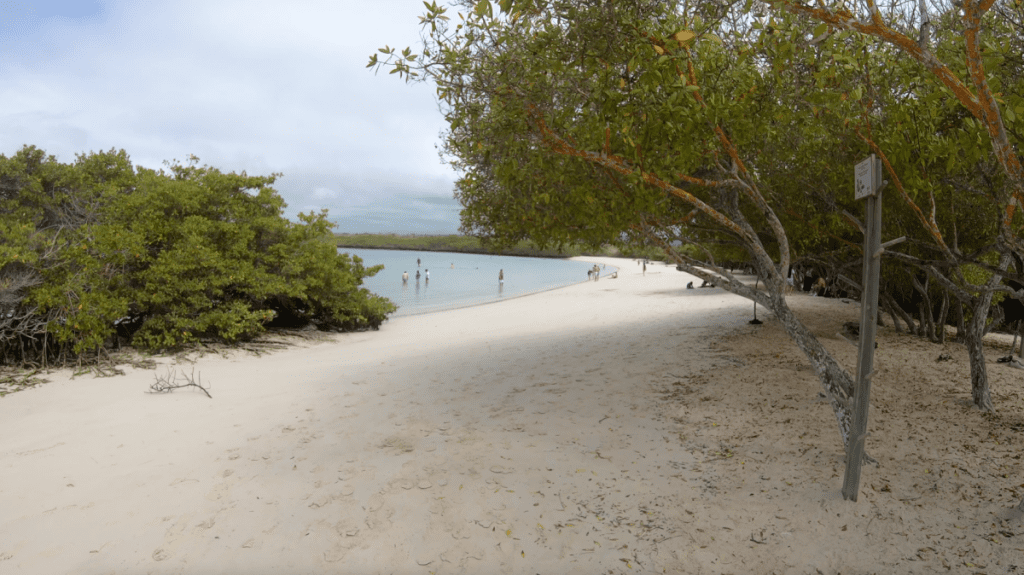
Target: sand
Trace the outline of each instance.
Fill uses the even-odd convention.
[[[985,415],[970,407],[967,357],[962,345],[937,345],[881,327],[868,451],[880,464],[864,468],[858,503],[841,500],[844,457],[835,422],[807,363],[770,315],[761,310],[765,325],[750,326],[752,303],[717,289],[684,289],[693,277],[656,263],[645,274],[631,259],[586,258],[621,267],[620,276],[473,308],[389,320],[380,331],[332,336],[323,342],[298,340],[289,348],[257,357],[244,351],[198,357],[192,363],[163,357],[156,371],[124,366],[125,375],[103,378],[54,371],[47,383],[0,399],[0,573],[163,574],[362,573],[1024,573],[1024,520],[1015,506],[1024,496],[1021,449],[1024,427],[1024,372],[994,362],[1005,350],[988,349],[997,414]],[[845,365],[852,366],[857,350],[837,334],[843,322],[857,318],[857,304],[794,294],[790,303]],[[147,395],[151,383],[170,368],[201,376],[213,399],[193,387]]]

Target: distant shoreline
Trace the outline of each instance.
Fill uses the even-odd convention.
[[[340,234],[334,236],[337,247],[348,249],[380,249],[458,253],[564,259],[584,254],[577,248],[562,252],[548,249],[541,250],[524,241],[512,248],[501,250],[492,250],[484,247],[476,236],[446,235],[431,236],[384,234]]]
[[[386,234],[335,234],[333,240],[338,248],[349,249],[380,249],[477,254],[558,259],[566,259],[574,257],[617,257],[633,259],[641,258],[663,260],[666,256],[659,250],[650,250],[633,252],[622,252],[613,246],[605,246],[597,250],[588,249],[578,246],[570,246],[561,251],[550,249],[539,249],[527,241],[521,241],[515,247],[499,250],[492,250],[482,246],[480,238],[458,235],[408,235]]]
[[[506,256],[519,257],[530,257],[556,259],[568,259],[575,256],[567,254],[523,253],[516,251],[493,251],[482,248],[476,249],[469,248],[465,249],[443,248],[416,247],[396,246],[376,246],[352,245],[338,243],[336,247],[344,249],[365,250],[389,250],[414,251],[444,253],[468,253],[484,255]]]

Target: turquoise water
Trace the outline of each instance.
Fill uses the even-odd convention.
[[[364,280],[364,286],[372,292],[390,299],[400,307],[392,317],[397,317],[445,310],[498,301],[587,281],[587,270],[594,265],[583,262],[546,258],[534,258],[457,253],[339,248],[339,252],[344,252],[359,256],[367,267],[383,263],[386,268],[375,276]],[[610,266],[600,271],[602,275],[609,274],[617,269]],[[498,284],[499,270],[504,272],[504,284]],[[407,283],[402,282],[402,273],[407,271],[410,277]],[[417,270],[422,274],[418,282],[415,276]],[[429,269],[429,282],[424,273]]]

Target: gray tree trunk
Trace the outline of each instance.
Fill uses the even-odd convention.
[[[755,301],[770,310],[781,322],[788,335],[808,359],[824,390],[836,418],[844,447],[848,444],[851,425],[851,413],[854,384],[853,377],[845,371],[803,323],[799,320],[788,306],[785,297],[785,284],[781,275],[775,275],[769,280],[764,281],[764,291],[756,291],[731,277],[723,277],[725,270],[720,268],[713,273],[701,267],[663,242],[662,247],[677,265],[688,273],[712,282],[716,286],[735,294]],[[657,236],[648,236],[656,240]]]
[[[937,324],[937,331],[938,343],[944,344],[946,339],[946,326],[950,300],[948,291],[943,290],[943,298],[938,321]]]
[[[854,387],[854,381],[850,374],[838,363],[803,323],[799,321],[786,302],[783,294],[769,292],[772,303],[771,310],[782,323],[787,333],[809,360],[825,391],[838,423],[844,446],[848,444],[851,425],[851,403]]]
[[[890,316],[893,322],[894,328],[897,333],[903,333],[902,326],[898,318],[893,309],[892,303],[890,303],[889,299],[883,296],[883,301],[885,308],[887,312]]]
[[[993,296],[992,289],[1002,281],[1002,274],[994,273],[987,282],[988,289],[972,301],[972,316],[969,322],[965,333],[971,369],[972,400],[975,406],[984,411],[992,411],[993,407],[990,390],[987,378],[987,371],[983,347],[983,338],[986,331],[986,323],[989,313]],[[1001,254],[998,269],[1002,271],[1006,270],[1011,258],[1009,254]]]
[[[935,330],[935,323],[932,304],[928,293],[930,280],[927,276],[923,285],[912,275],[911,277],[914,289],[922,296],[922,302],[919,306],[919,312],[921,320],[921,327],[925,335],[930,341],[935,342],[939,341]]]
[[[904,310],[899,305],[891,296],[887,296],[887,300],[889,304],[890,312],[891,314],[894,310],[898,316],[907,324],[907,331],[912,334],[919,335],[917,327],[912,317]]]
[[[953,303],[954,314],[956,322],[956,334],[955,341],[959,343],[966,343],[966,329],[963,308],[963,303],[956,299]]]
[[[975,405],[985,411],[992,411],[993,407],[988,383],[982,339],[989,305],[983,305],[983,300],[988,299],[990,304],[991,294],[987,298],[983,296],[978,298],[978,302],[973,307],[973,315],[965,330],[965,341],[970,362],[971,374],[972,400]]]

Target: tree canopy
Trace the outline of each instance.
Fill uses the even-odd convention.
[[[1001,280],[1024,272],[1009,256],[1021,256],[1019,151],[1024,101],[1019,45],[1023,10],[1020,2],[974,2],[968,6],[894,2],[883,9],[874,3],[758,1],[710,3],[652,1],[508,0],[498,3],[465,0],[449,10],[427,2],[421,54],[384,47],[368,63],[407,78],[433,81],[449,126],[443,149],[462,176],[457,185],[464,231],[498,241],[645,243],[662,246],[685,270],[772,309],[811,361],[831,399],[845,441],[851,378],[789,311],[784,299],[791,269],[811,266],[857,293],[862,225],[852,191],[852,166],[872,152],[882,158],[889,183],[883,239],[907,236],[907,243],[887,256],[884,282],[890,298],[917,288],[952,299],[980,343],[994,293],[1023,296]],[[737,259],[749,261],[767,288],[759,292],[737,280],[722,262]],[[983,407],[992,407],[985,391],[974,398]]]
[[[321,329],[342,330],[377,328],[396,306],[360,287],[362,279],[378,272],[381,266],[365,268],[359,258],[337,253],[325,212],[301,214],[297,223],[283,218],[284,201],[270,186],[277,175],[261,177],[223,172],[196,162],[167,164],[167,171],[133,167],[124,150],[79,155],[74,163],[65,164],[28,145],[10,158],[0,155],[0,361],[7,363],[43,363],[77,358],[123,340],[145,349],[171,349],[206,338],[231,342],[251,338],[270,326],[299,327],[312,324]]]

